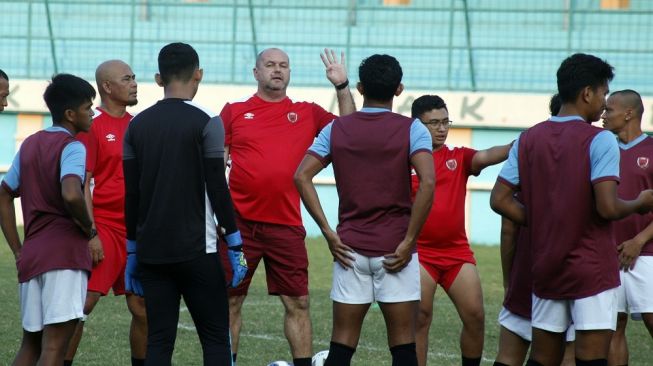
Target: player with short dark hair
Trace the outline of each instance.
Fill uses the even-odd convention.
[[[468,177],[472,175],[478,175],[486,167],[502,162],[507,158],[510,145],[502,145],[479,151],[465,147],[452,147],[445,145],[451,123],[446,103],[438,95],[424,95],[414,100],[411,110],[413,118],[418,118],[427,128],[432,138],[434,168],[437,179],[434,202],[417,240],[417,249],[420,267],[421,298],[417,323],[416,342],[419,365],[427,365],[428,337],[433,315],[433,300],[438,284],[444,289],[452,301],[463,323],[460,339],[460,346],[463,366],[480,364],[484,341],[484,322],[485,318],[481,285],[474,256],[468,241],[465,229],[465,201]],[[412,186],[414,192],[419,188],[418,176],[413,176]]]
[[[124,137],[123,159],[126,201],[125,206],[128,257],[125,272],[126,290],[145,297],[148,336],[146,365],[170,365],[176,336],[180,302],[182,296],[194,321],[202,345],[204,364],[209,365],[230,365],[231,359],[227,295],[224,274],[217,250],[217,230],[214,213],[224,231],[234,275],[230,285],[235,287],[244,277],[247,267],[242,250],[242,241],[234,219],[234,214],[224,172],[224,133],[221,120],[192,102],[204,73],[199,67],[199,56],[189,44],[171,43],[162,48],[159,54],[160,69],[155,81],[164,88],[164,98],[133,118]]]
[[[617,143],[610,132],[593,126],[591,122],[598,120],[603,112],[609,82],[614,76],[611,65],[592,55],[574,54],[563,61],[557,73],[558,89],[562,103],[559,114],[524,131],[515,143],[491,193],[490,205],[495,211],[521,225],[528,224],[531,247],[533,297],[532,314],[533,340],[528,365],[558,365],[561,361],[564,349],[564,333],[573,321],[576,330],[575,357],[578,365],[606,365],[609,342],[616,325],[616,289],[619,284],[617,256],[605,255],[616,250],[612,238],[611,220],[623,218],[635,212],[646,212],[653,208],[653,190],[642,191],[636,200],[625,201],[618,198],[616,192],[619,179],[619,155]],[[513,196],[517,189],[521,190],[523,205]]]
[[[393,99],[403,91],[401,66],[394,57],[387,55],[372,55],[361,62],[357,88],[364,98],[362,111],[336,119],[323,129],[315,143],[311,146],[295,174],[295,182],[305,206],[320,228],[335,259],[331,297],[333,301],[333,330],[329,352],[325,365],[349,366],[358,343],[364,318],[372,302],[377,301],[385,319],[393,365],[417,366],[415,343],[415,326],[418,302],[420,298],[419,271],[415,243],[421,227],[428,214],[433,198],[434,177],[430,134],[418,120],[405,117],[391,112]],[[336,233],[330,226],[321,207],[312,178],[332,162],[339,196],[339,223]],[[419,177],[420,185],[412,205],[410,194],[410,178],[411,164]]]
[[[238,344],[242,323],[241,309],[246,297],[252,276],[261,260],[265,263],[268,293],[279,297],[284,307],[284,333],[288,341],[294,366],[310,366],[312,353],[312,333],[309,308],[308,273],[308,257],[304,241],[306,233],[302,223],[299,195],[294,187],[292,177],[306,150],[322,128],[336,117],[315,103],[293,100],[286,95],[291,73],[289,57],[282,49],[268,48],[258,54],[253,72],[258,85],[256,93],[242,100],[225,104],[220,114],[225,126],[225,154],[230,160],[229,186],[237,215],[236,220],[243,237],[243,243],[249,266],[248,274],[240,286],[229,290],[230,320],[233,349],[233,362],[237,359]],[[321,56],[326,69],[326,76],[335,87],[341,116],[354,112],[355,106],[348,85],[343,53],[339,61],[333,50],[326,50]],[[225,269],[229,266],[223,255]]]
[[[613,365],[627,365],[629,356],[625,333],[629,312],[634,319],[642,319],[650,334],[653,335],[653,212],[640,215],[633,215],[612,223],[618,252],[621,284],[617,291],[617,329],[611,340],[609,363]],[[620,164],[621,181],[617,189],[620,199],[633,199],[642,190],[653,186],[653,139],[642,132],[641,126],[644,109],[641,97],[635,90],[622,90],[612,93],[607,100],[605,112],[602,117],[604,127],[617,135],[621,155]]]
[[[3,112],[5,107],[9,106],[8,105],[7,99],[10,93],[9,90],[9,77],[4,71],[0,70],[0,112]]]
[[[21,346],[14,361],[15,365],[37,364],[42,365],[62,365],[66,348],[79,319],[83,317],[83,306],[86,295],[88,277],[92,264],[88,243],[96,234],[85,206],[83,191],[86,152],[83,145],[73,137],[79,132],[89,130],[92,122],[92,101],[96,94],[91,85],[81,78],[67,74],[60,74],[53,77],[44,94],[44,99],[52,115],[53,126],[29,136],[22,144],[1,184],[0,195],[0,226],[16,260],[18,275],[23,335]],[[23,244],[18,236],[13,200],[20,196],[23,213],[25,237]]]
[[[102,103],[95,111],[93,124],[89,132],[77,134],[77,139],[83,143],[87,149],[85,192],[87,207],[98,235],[89,242],[94,262],[94,267],[88,283],[88,290],[84,310],[86,317],[92,312],[102,296],[106,296],[112,288],[114,295],[126,295],[126,301],[132,316],[130,331],[131,358],[133,366],[143,365],[147,344],[147,325],[143,298],[125,290],[124,274],[127,255],[125,239],[124,206],[125,195],[122,162],[123,138],[132,117],[126,110],[127,106],[137,105],[137,85],[135,76],[130,66],[119,60],[110,60],[104,62],[97,67],[95,75],[97,86]],[[66,364],[71,365],[83,333],[85,321],[81,321],[70,343],[66,357]]]
[[[504,302],[498,318],[500,327],[498,350],[494,366],[515,365],[523,365],[532,339],[531,313],[532,297],[532,288],[530,246],[528,238],[528,227],[523,227],[515,224],[507,218],[502,217],[500,246],[504,293]],[[573,342],[575,338],[575,332],[572,325],[568,330],[566,336],[567,344],[562,366],[575,365]],[[551,116],[557,116],[561,107],[559,95],[555,94],[550,98],[549,109]]]

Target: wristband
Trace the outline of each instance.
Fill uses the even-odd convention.
[[[240,231],[239,232],[238,230],[230,234],[224,236],[225,240],[227,243],[228,247],[232,247],[237,246],[242,244],[242,239]]]
[[[129,254],[133,254],[136,252],[137,246],[137,242],[134,240],[130,240],[128,239],[126,244],[127,248],[127,253]]]
[[[349,85],[349,81],[348,79],[344,82],[338,85],[335,85],[335,89],[337,90],[341,90],[345,88]]]
[[[88,238],[88,240],[90,240],[94,238],[98,235],[97,230],[95,228],[91,228]]]

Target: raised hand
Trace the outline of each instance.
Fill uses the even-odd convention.
[[[325,48],[323,53],[319,54],[326,68],[326,75],[328,80],[335,86],[340,85],[344,83],[348,80],[344,52],[341,52],[340,58],[339,62],[336,53],[334,50]]]

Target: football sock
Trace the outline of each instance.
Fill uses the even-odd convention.
[[[63,366],[72,366],[73,362],[73,360],[64,360]]]
[[[232,353],[232,361],[235,365],[235,363],[237,360],[237,353]]]
[[[392,355],[392,366],[416,366],[418,365],[416,353],[416,345],[413,341],[413,343],[398,345],[389,348]]]
[[[354,353],[356,349],[336,342],[331,342],[330,345],[329,353],[324,365],[327,366],[349,366]]]
[[[145,359],[135,358],[136,357],[131,357],[131,365],[134,366],[144,366],[145,364]]]
[[[576,357],[576,365],[579,366],[607,366],[608,364],[607,359],[603,359],[585,360],[580,360]]]
[[[462,366],[479,366],[481,362],[481,357],[475,358],[471,358],[463,356],[462,357]]]
[[[509,366],[509,365],[496,361],[493,364],[493,366]]]
[[[293,366],[311,366],[312,360],[311,356],[306,358],[294,358],[293,361]]]

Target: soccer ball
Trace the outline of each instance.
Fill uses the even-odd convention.
[[[328,350],[324,350],[315,354],[312,358],[312,366],[323,366],[328,356],[329,351]]]
[[[285,361],[274,361],[270,363],[266,366],[291,366],[293,365]]]

